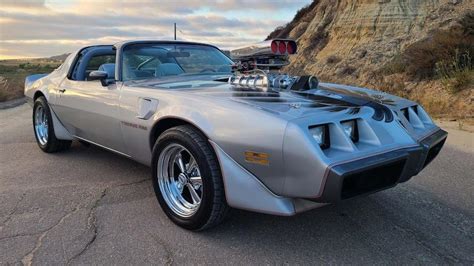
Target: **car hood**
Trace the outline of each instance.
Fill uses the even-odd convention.
[[[305,91],[261,91],[238,86],[233,86],[225,82],[220,81],[216,81],[216,79],[224,80],[222,77],[212,77],[194,78],[186,78],[163,80],[156,80],[136,81],[127,85],[132,86],[162,89],[168,89],[180,91],[195,95],[200,97],[204,97],[221,101],[229,101],[241,103],[261,110],[290,118],[296,118],[330,112],[328,113],[344,112],[348,114],[356,114],[364,110],[373,109],[373,117],[376,120],[389,122],[394,119],[392,110],[398,110],[414,104],[414,103],[405,99],[382,92],[368,89],[328,83],[320,83],[317,89]]]

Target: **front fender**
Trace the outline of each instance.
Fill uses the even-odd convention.
[[[191,96],[184,94],[178,99],[173,99],[173,103],[161,102],[164,106],[156,115],[157,120],[164,117],[178,117],[192,124],[203,132],[209,139],[215,143],[230,157],[248,171],[254,175],[274,193],[278,195],[283,191],[285,173],[282,148],[285,130],[288,122],[272,113],[243,104],[239,102],[222,101],[208,97],[201,97],[195,94]],[[259,160],[258,156],[264,156],[265,160]]]

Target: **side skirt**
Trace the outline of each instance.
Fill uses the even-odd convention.
[[[113,149],[107,147],[102,145],[86,139],[76,136],[73,137],[76,139],[78,139],[94,145],[104,149],[115,153],[123,156],[128,158],[132,158],[131,156],[126,154]]]

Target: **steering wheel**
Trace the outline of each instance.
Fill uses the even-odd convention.
[[[207,69],[202,69],[204,70],[200,71],[200,73],[211,72],[216,72],[216,70],[211,68],[205,68]]]

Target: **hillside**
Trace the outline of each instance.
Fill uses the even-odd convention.
[[[393,93],[419,101],[433,114],[438,116],[473,117],[474,108],[474,70],[472,58],[474,54],[474,0],[466,0],[315,0],[312,4],[300,10],[291,22],[274,30],[267,39],[279,37],[296,39],[298,43],[298,55],[291,57],[291,62],[286,70],[293,74],[314,74],[322,80],[379,89]]]
[[[71,54],[69,53],[65,53],[63,54],[49,57],[49,59],[62,62]]]

